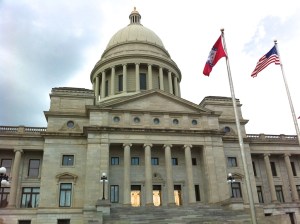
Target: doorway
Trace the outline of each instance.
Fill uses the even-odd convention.
[[[153,185],[153,202],[154,206],[161,206],[161,185]]]

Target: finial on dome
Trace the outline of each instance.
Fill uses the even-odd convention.
[[[134,7],[134,9],[129,16],[130,22],[130,24],[140,24],[141,16],[137,10],[136,11],[136,7]]]

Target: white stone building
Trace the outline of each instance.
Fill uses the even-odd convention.
[[[299,201],[300,185],[300,147],[296,136],[254,134],[246,134],[245,129],[248,120],[243,119],[240,100],[236,100],[245,150],[246,164],[250,179],[251,189],[247,189],[242,159],[231,98],[208,96],[198,105],[181,98],[180,93],[181,72],[165,48],[160,38],[152,31],[140,24],[141,16],[135,9],[130,15],[130,24],[113,35],[100,59],[92,70],[90,78],[93,85],[93,90],[78,88],[53,88],[50,95],[51,101],[49,111],[44,112],[47,120],[47,127],[0,126],[0,166],[6,167],[10,187],[0,187],[0,223],[11,224],[57,224],[106,223],[138,223],[140,216],[132,217],[130,212],[143,212],[145,223],[201,223],[205,221],[215,223],[233,223],[250,223],[251,217],[247,190],[251,190],[253,198],[257,223],[300,223]],[[236,181],[229,185],[227,179],[230,172]],[[158,211],[163,216],[149,218],[151,214]],[[104,172],[108,181],[99,182]],[[123,211],[126,216],[113,216],[115,210],[120,215]],[[175,222],[174,218],[182,217],[181,222]],[[226,209],[234,212],[227,216]]]

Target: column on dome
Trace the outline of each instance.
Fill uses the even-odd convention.
[[[288,176],[291,192],[292,196],[292,200],[295,201],[299,201],[299,198],[296,187],[293,174],[291,165],[290,158],[288,158],[292,155],[285,153],[287,154],[284,154],[285,165],[286,165]]]
[[[149,89],[153,89],[152,73],[152,65],[150,64],[148,64],[148,81]]]
[[[139,92],[140,90],[140,78],[139,73],[140,75],[139,68],[139,63],[136,63],[135,65],[136,79],[136,92]]]
[[[192,145],[184,145],[185,153],[186,172],[186,176],[188,191],[188,197],[189,203],[194,203],[196,202],[195,197],[195,191],[193,177],[192,160],[191,151]]]
[[[271,195],[271,201],[276,203],[277,199],[274,183],[271,167],[269,158],[270,154],[264,154],[264,160],[266,168],[267,175],[268,181],[269,186]]]
[[[173,94],[173,86],[172,79],[172,75],[171,71],[168,71],[168,77],[169,89],[169,93]]]
[[[168,204],[171,205],[175,204],[174,191],[173,175],[172,168],[172,164],[171,149],[172,145],[164,145],[165,152],[166,170],[166,180],[167,188]]]
[[[106,75],[104,70],[102,73],[101,91],[101,98],[104,98],[105,96],[105,85]]]
[[[21,156],[23,152],[23,150],[19,148],[18,148],[14,150],[15,154],[13,166],[12,171],[12,176],[10,189],[10,193],[9,198],[8,207],[16,207],[16,203],[17,191],[19,183],[18,182],[20,174],[20,170]]]
[[[178,96],[181,97],[181,91],[179,83],[177,81],[178,89]]]
[[[161,67],[159,67],[159,85],[160,83],[159,88],[160,90],[164,90],[164,86],[163,75],[163,68]]]
[[[123,92],[126,93],[127,93],[127,64],[123,64]]]
[[[114,65],[111,69],[111,86],[110,91],[111,89],[110,93],[111,91],[111,96],[115,95],[115,69]]]
[[[123,144],[124,150],[124,190],[123,194],[124,194],[123,204],[127,205],[131,204],[131,200],[130,196],[131,190],[130,173],[130,149],[132,145],[133,144],[125,143],[127,144]]]
[[[145,154],[145,182],[146,200],[146,205],[153,205],[153,193],[152,178],[152,174],[151,157],[151,150],[152,144],[144,144]]]
[[[99,101],[99,77],[97,74],[95,84],[95,92],[96,102]]]
[[[179,96],[179,92],[178,89],[179,91],[178,87],[178,83],[177,78],[178,77],[174,76],[174,83],[175,95],[178,96]]]

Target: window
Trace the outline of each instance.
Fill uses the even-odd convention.
[[[123,75],[122,74],[118,76],[118,90],[119,92],[123,91]]]
[[[62,165],[65,166],[73,166],[74,164],[74,155],[63,155],[62,160]]]
[[[0,208],[2,208],[7,207],[8,203],[8,199],[9,191],[10,188],[5,187],[1,187],[0,190]]]
[[[154,165],[159,165],[159,159],[156,157],[152,157],[151,160],[151,164]]]
[[[197,161],[196,158],[192,158],[192,165],[197,165]]]
[[[12,159],[2,159],[1,161],[1,165],[0,167],[5,167],[6,169],[6,175],[10,176],[11,169],[12,163]]]
[[[258,198],[259,203],[264,203],[263,195],[262,188],[261,186],[257,186],[257,190]]]
[[[283,203],[284,202],[284,198],[283,194],[282,187],[281,185],[276,185],[275,188],[277,199],[279,202]]]
[[[191,125],[197,125],[198,124],[197,120],[193,119],[191,123],[193,124]]]
[[[228,162],[228,166],[231,167],[237,167],[237,162],[236,157],[229,157],[227,158]]]
[[[147,89],[146,82],[146,74],[144,73],[140,73],[140,90],[146,90]]]
[[[39,176],[39,172],[40,160],[38,159],[30,159],[29,161],[28,176],[29,177],[37,177]]]
[[[231,186],[232,186],[232,193],[234,198],[241,198],[242,196],[242,194],[240,184],[239,182],[233,182]]]
[[[139,165],[139,157],[131,157],[131,165]]]
[[[159,118],[154,118],[153,121],[154,124],[159,124],[160,122]]]
[[[255,163],[256,162],[252,161],[252,164],[254,176],[257,176],[256,170]]]
[[[31,224],[31,220],[18,220],[18,224]]]
[[[294,162],[291,162],[291,166],[293,174],[293,176],[297,176],[295,164]]]
[[[200,189],[199,185],[195,185],[195,193],[196,201],[200,201],[201,200],[200,195]]]
[[[179,124],[179,120],[177,119],[173,119],[173,123],[174,125],[178,125]]]
[[[70,207],[71,205],[71,198],[72,188],[72,184],[70,183],[61,183],[60,185],[60,189],[59,206],[62,207]]]
[[[270,162],[272,174],[273,176],[277,176],[276,165],[275,167],[275,162]]]
[[[70,219],[58,219],[57,222],[57,224],[70,224]]]
[[[299,199],[300,197],[300,185],[296,185],[296,187],[298,194]]]
[[[105,96],[108,96],[108,80],[106,80],[105,83]]]
[[[117,185],[111,185],[110,188],[110,202],[113,203],[118,203],[119,201],[119,186]]]
[[[172,165],[178,165],[178,158],[172,158]]]
[[[38,187],[24,187],[23,189],[22,187],[22,192],[21,207],[24,208],[34,208],[38,207],[39,200],[40,188]]]
[[[70,128],[74,128],[74,121],[71,120],[67,122],[67,127]]]
[[[119,165],[119,157],[111,157],[111,165]]]

